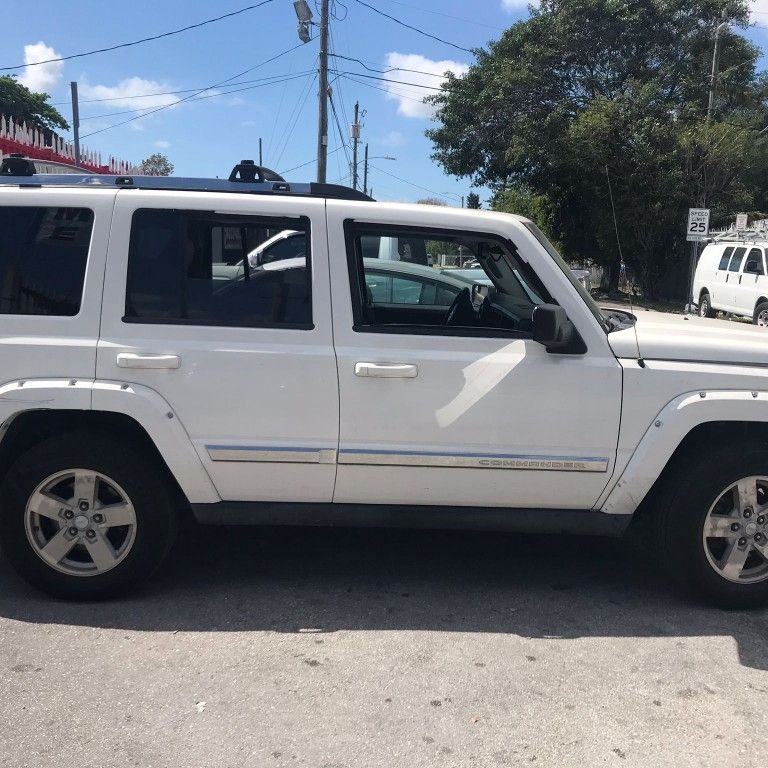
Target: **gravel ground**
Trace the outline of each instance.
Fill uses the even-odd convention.
[[[93,605],[55,602],[31,590],[0,560],[0,766],[217,766],[311,766],[322,768],[457,766],[754,766],[768,765],[768,637],[765,612],[741,613],[703,608],[671,590],[625,543],[610,540],[449,532],[259,529],[198,529],[185,533],[167,569],[147,590],[126,600]]]

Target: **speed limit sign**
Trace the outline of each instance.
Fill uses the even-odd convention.
[[[708,230],[710,210],[699,208],[689,208],[687,227],[687,241],[701,241],[708,239]]]

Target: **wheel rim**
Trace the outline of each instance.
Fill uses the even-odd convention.
[[[30,496],[25,511],[25,525],[27,537],[35,553],[51,568],[71,576],[96,576],[113,569],[125,559],[133,547],[137,525],[135,510],[127,494],[114,480],[93,470],[79,468],[58,472],[42,481]]]
[[[768,476],[750,476],[730,485],[719,494],[708,512],[704,522],[703,533],[704,548],[709,563],[720,576],[733,583],[754,583],[768,580]]]
[[[705,317],[709,314],[709,303],[707,298],[702,298],[699,309],[700,316]]]
[[[763,310],[758,313],[757,320],[757,325],[761,327],[768,327],[768,310]]]

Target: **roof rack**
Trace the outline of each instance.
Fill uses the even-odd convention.
[[[710,239],[711,242],[726,242],[730,241],[745,242],[761,240],[768,240],[768,232],[753,229],[745,230],[738,230],[734,229],[714,234]]]
[[[90,174],[81,176],[72,174],[37,174],[32,159],[14,157],[3,160],[0,172],[0,186],[41,187],[114,187],[130,189],[181,191],[231,192],[244,194],[277,194],[363,201],[374,201],[371,197],[357,190],[340,185],[313,183],[294,183],[283,180],[281,176],[267,168],[255,165],[252,161],[244,161],[234,167],[228,179],[216,179],[133,175],[125,176]]]

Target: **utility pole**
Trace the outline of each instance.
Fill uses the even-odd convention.
[[[259,166],[263,168],[262,149],[262,139],[260,136],[259,141]]]
[[[364,158],[364,167],[363,190],[363,194],[369,194],[367,190],[368,180],[368,164],[369,146],[367,141],[365,145]]]
[[[352,140],[353,149],[352,170],[352,185],[353,189],[357,190],[358,186],[358,144],[360,136],[359,109],[359,101],[356,101],[354,111],[354,121],[350,129],[350,133]]]
[[[329,0],[321,0],[320,43],[319,66],[319,111],[317,157],[317,183],[326,183],[327,173],[328,127],[328,52],[329,30]]]
[[[71,81],[71,94],[73,121],[72,119],[73,126],[75,150],[75,164],[77,168],[81,166],[79,131],[79,113],[78,90],[78,85],[76,81]]]
[[[713,115],[719,71],[720,41],[720,35],[723,30],[727,28],[726,15],[726,9],[723,7],[721,16],[722,20],[716,28],[715,35],[711,78],[710,83],[707,114],[707,122],[711,121]]]

